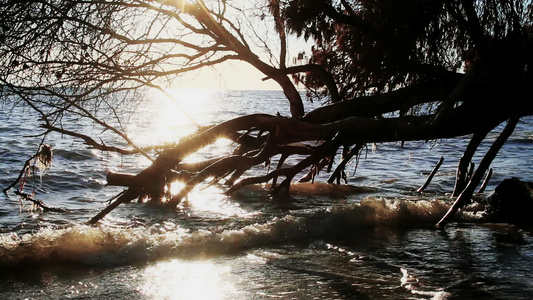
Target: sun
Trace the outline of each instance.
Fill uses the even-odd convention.
[[[213,101],[209,101],[214,92],[213,90],[179,89],[167,89],[169,90],[159,91],[155,90],[147,92],[146,96],[147,100],[137,113],[138,117],[133,118],[128,125],[128,131],[139,146],[149,146],[169,144],[173,144],[179,141],[182,137],[192,133],[198,129],[201,125],[209,124],[213,113]]]

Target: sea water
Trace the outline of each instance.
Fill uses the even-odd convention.
[[[248,186],[227,197],[223,193],[226,187],[221,184],[199,187],[173,212],[136,203],[120,205],[95,227],[84,224],[123,188],[106,186],[105,174],[109,171],[135,174],[151,163],[139,154],[129,157],[88,149],[82,141],[53,133],[44,140],[54,148],[54,161],[50,169],[29,179],[25,188],[49,206],[63,208],[64,212],[40,212],[10,193],[0,197],[0,298],[7,299],[292,299],[533,299],[533,240],[531,227],[484,223],[479,210],[475,208],[461,212],[445,230],[434,230],[433,226],[449,207],[457,162],[468,142],[468,137],[435,141],[380,144],[370,147],[347,167],[348,184],[340,186],[323,184],[329,175],[323,170],[312,183],[293,184],[290,200],[270,201],[266,186]],[[183,90],[171,92],[172,101],[157,93],[146,93],[144,101],[124,125],[133,140],[141,146],[176,142],[199,126],[212,124],[249,113],[288,114],[287,103],[280,91],[206,91]],[[3,189],[16,179],[25,161],[34,154],[41,140],[37,115],[25,106],[6,101],[0,104],[0,184]],[[504,178],[513,177],[532,182],[533,119],[527,118],[520,122],[516,131],[495,159],[493,176],[487,189],[488,193]],[[109,143],[114,139],[97,126],[73,118],[63,120],[67,129],[92,134]],[[226,140],[219,141],[187,159],[191,161],[224,155],[232,144]],[[415,194],[441,156],[446,159],[424,194]],[[475,158],[477,163],[501,128],[492,133]],[[275,160],[271,166],[261,166],[246,174],[250,176],[264,174],[275,167]],[[307,111],[321,104],[306,102]]]

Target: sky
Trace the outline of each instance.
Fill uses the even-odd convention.
[[[239,61],[221,63],[213,68],[205,68],[199,71],[185,74],[180,78],[175,79],[172,84],[174,88],[191,89],[206,89],[229,90],[281,90],[280,86],[273,80],[262,81],[265,75],[247,63]]]
[[[265,75],[249,64],[243,61],[231,60],[214,66],[210,68],[203,68],[199,70],[185,73],[179,78],[172,81],[171,87],[181,89],[207,89],[230,90],[281,90],[281,87],[273,80],[263,80]],[[240,8],[236,11],[230,10],[226,13],[231,20],[234,13],[234,18],[242,31],[241,32],[246,38],[247,42],[254,54],[268,64],[271,60],[268,53],[264,51],[264,43],[267,43],[274,56],[279,50],[279,36],[273,31],[274,25],[269,18],[257,22],[254,13],[248,13],[248,11],[253,12],[257,10],[255,2],[247,0],[236,0],[230,5]],[[304,51],[309,53],[312,43],[292,35],[288,35],[288,46],[287,50],[289,66],[292,57],[297,56],[299,52]],[[194,35],[187,36],[190,42],[195,43]],[[202,44],[204,37],[199,35],[197,44]],[[233,30],[229,29],[228,31],[235,34]]]

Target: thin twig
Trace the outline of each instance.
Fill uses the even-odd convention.
[[[444,160],[444,158],[445,157],[441,156],[440,160],[430,174],[423,186],[420,187],[417,191],[417,193],[422,193],[427,187],[430,183],[434,176],[435,175],[442,164]]]

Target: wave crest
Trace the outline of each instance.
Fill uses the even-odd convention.
[[[84,265],[112,265],[129,263],[135,261],[147,261],[170,257],[193,257],[198,258],[237,252],[246,249],[295,240],[312,238],[317,239],[343,235],[351,235],[370,226],[390,225],[399,226],[419,226],[423,224],[434,224],[449,208],[444,200],[421,200],[417,201],[369,197],[356,204],[338,206],[320,210],[300,218],[290,214],[283,217],[275,218],[268,222],[249,225],[238,229],[220,229],[191,231],[179,227],[169,230],[152,230],[146,227],[120,228],[106,226],[94,227],[83,225],[77,225],[62,229],[42,229],[35,233],[19,236],[13,233],[0,235],[0,265],[8,267],[17,267],[25,265],[54,265],[64,263],[76,263]]]

